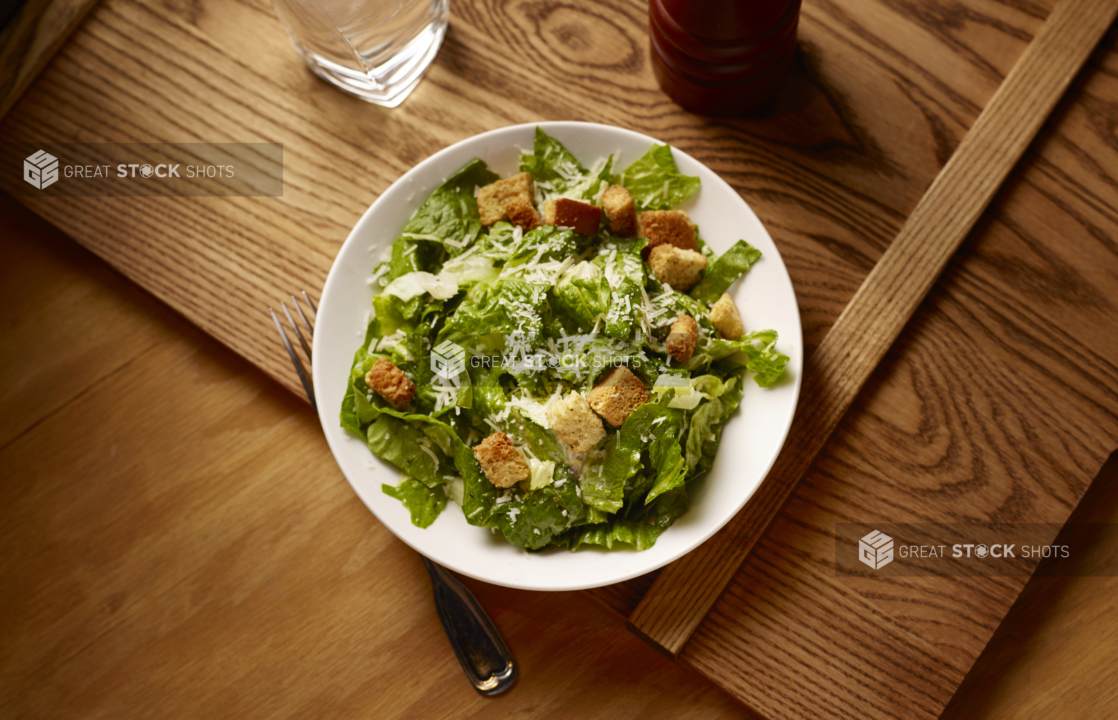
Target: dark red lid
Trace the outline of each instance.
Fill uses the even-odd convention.
[[[784,8],[784,12],[775,18],[771,24],[744,40],[714,41],[696,34],[682,26],[667,10],[665,4],[671,0],[650,0],[649,9],[651,24],[662,40],[678,49],[682,53],[706,62],[740,64],[748,62],[771,42],[777,42],[790,32],[794,33],[802,0],[775,3]]]
[[[761,40],[739,46],[739,50],[733,56],[720,60],[711,60],[709,54],[692,54],[679,47],[665,32],[654,11],[651,11],[650,38],[654,52],[660,54],[667,62],[682,71],[704,81],[715,82],[742,82],[769,69],[778,58],[784,55],[795,42],[798,15],[792,14],[778,26],[773,26],[777,32],[764,34]]]
[[[785,14],[787,8],[796,0],[662,0],[664,12],[684,30],[707,40],[720,41],[742,41],[766,30]]]

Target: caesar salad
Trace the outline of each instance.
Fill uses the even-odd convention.
[[[373,454],[401,470],[401,481],[382,490],[404,503],[415,525],[427,528],[452,501],[471,525],[487,528],[524,550],[592,547],[646,549],[688,508],[690,492],[711,467],[726,423],[737,410],[746,380],[766,388],[779,380],[789,359],[778,351],[775,330],[746,330],[728,290],[762,255],[743,239],[717,255],[679,206],[700,190],[699,178],[680,174],[668,145],[653,145],[646,154],[619,171],[612,155],[586,166],[555,139],[537,128],[532,150],[521,152],[519,172],[503,179],[479,159],[471,161],[439,185],[413,214],[368,280],[377,292],[363,343],[356,353],[341,411],[341,425],[365,441]]]

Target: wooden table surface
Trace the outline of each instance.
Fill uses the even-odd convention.
[[[339,243],[373,197],[412,164],[450,142],[496,126],[543,119],[585,119],[633,127],[671,142],[703,160],[741,191],[777,239],[800,298],[808,353],[819,342],[1053,6],[980,0],[941,5],[845,0],[804,5],[797,70],[774,110],[753,119],[715,122],[683,113],[660,93],[648,69],[644,3],[460,2],[444,50],[413,97],[395,112],[372,108],[318,83],[300,66],[265,2],[169,4],[104,0],[0,126],[4,138],[35,141],[282,141],[285,145],[285,196],[278,199],[22,198],[25,203],[255,365],[292,388],[296,382],[259,312],[287,291],[319,287]],[[967,256],[952,266],[846,423],[682,656],[766,716],[843,714],[852,708],[872,714],[929,717],[945,704],[1020,591],[1022,582],[973,583],[959,590],[913,582],[902,596],[796,571],[802,565],[825,570],[828,548],[822,528],[856,510],[892,513],[889,519],[926,518],[928,492],[949,483],[935,510],[948,516],[1065,519],[1115,443],[1113,335],[1098,331],[1115,313],[1116,145],[1115,36],[1111,34],[979,230]],[[260,534],[226,559],[233,574],[261,550],[293,552],[309,552],[300,518],[268,530],[263,518],[298,513],[295,490],[253,506]],[[136,467],[152,524],[162,519],[225,538],[233,515],[162,507],[147,484],[165,463],[197,459],[176,445],[157,461]],[[145,417],[161,420],[179,386],[155,372]],[[227,481],[258,461],[277,472],[281,465],[260,454],[206,470]],[[619,610],[631,610],[643,587],[638,582],[604,596]],[[984,369],[1030,367],[1017,377],[1036,397],[1004,378],[990,387]],[[939,371],[961,358],[968,375],[960,381]],[[186,499],[186,507],[223,497],[217,488]],[[244,418],[248,428],[228,443],[248,442],[260,429]],[[834,607],[859,622],[832,628]],[[958,625],[941,619],[959,610],[974,610]],[[903,662],[885,667],[894,639]],[[48,397],[65,396],[66,382],[51,384]],[[275,656],[293,656],[296,646],[275,645]],[[140,573],[162,562],[136,557]],[[191,593],[215,592],[203,578]],[[882,677],[904,680],[884,692]]]
[[[467,684],[436,621],[428,580],[419,558],[371,517],[333,465],[319,461],[326,451],[316,419],[305,404],[40,219],[8,200],[0,203],[0,330],[0,373],[9,380],[0,390],[0,717],[142,718],[432,717],[743,718],[754,717],[712,684],[670,662],[626,631],[622,620],[581,593],[541,594],[466,581],[494,616],[522,663],[521,681],[505,697],[483,699]],[[1118,667],[1111,659],[1118,640],[1118,579],[1036,577],[1031,583],[945,713],[947,719],[1107,718],[1117,701]],[[1118,463],[1094,489],[1084,521],[1118,522]],[[1085,547],[1085,563],[1118,554],[1118,543]]]

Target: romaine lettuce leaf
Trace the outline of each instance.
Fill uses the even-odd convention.
[[[761,252],[743,240],[739,240],[725,253],[720,256],[710,265],[701,281],[689,294],[693,298],[712,305],[721,295],[761,257]]]
[[[642,303],[641,288],[645,285],[646,275],[640,253],[647,243],[644,239],[622,241],[610,240],[603,242],[598,254],[592,262],[601,269],[612,291],[605,321],[605,333],[611,337],[620,340],[628,338],[634,326],[639,324],[636,319]]]
[[[559,141],[546,134],[543,130],[537,127],[535,133],[532,155],[520,155],[520,170],[529,172],[538,186],[550,193],[585,201],[589,201],[598,193],[602,181],[609,181],[612,156],[607,160],[603,168],[596,173],[586,169]]]
[[[645,550],[653,546],[661,533],[686,511],[689,505],[689,499],[685,487],[678,487],[665,493],[649,505],[642,508],[639,519],[615,518],[603,523],[591,524],[576,528],[556,543],[574,551],[585,545],[601,546],[611,550],[618,545],[627,545],[638,551]]]
[[[557,310],[564,312],[573,320],[579,332],[588,332],[593,326],[598,316],[605,314],[610,307],[611,291],[608,281],[597,265],[584,261],[571,267],[559,277],[553,291]]]
[[[711,399],[700,405],[691,416],[686,445],[686,462],[688,469],[688,474],[695,474],[701,460],[707,455],[712,455],[718,444],[718,434],[724,410],[722,403],[719,399]]]
[[[559,488],[549,485],[535,491],[519,495],[511,501],[498,505],[494,519],[507,540],[514,545],[527,549],[540,549],[551,543],[553,537],[563,532],[570,526],[572,515],[581,504],[570,482]]]
[[[775,350],[775,345],[778,338],[776,330],[763,330],[750,333],[742,339],[742,351],[747,359],[747,369],[754,373],[754,379],[760,387],[768,387],[775,383],[783,374],[789,358]]]
[[[462,508],[468,523],[476,526],[493,527],[493,512],[501,493],[484,475],[472,451],[461,439],[452,425],[430,416],[397,411],[391,408],[374,406],[377,421],[383,418],[390,418],[401,423],[412,431],[418,430],[425,438],[433,438],[432,443],[440,450],[450,449],[449,459],[463,481],[464,485]],[[414,445],[409,449],[409,440],[397,440],[393,442],[392,430],[385,432],[387,423],[374,433],[369,425],[370,449],[379,457],[400,467],[400,462],[408,463],[405,471],[414,476],[416,463],[423,463],[414,452]],[[412,442],[418,442],[418,436],[408,433]],[[445,482],[448,475],[440,475],[440,481]],[[404,458],[405,451],[410,449],[409,458]]]
[[[646,403],[633,411],[615,435],[607,441],[603,449],[588,455],[580,477],[583,501],[602,511],[616,513],[625,504],[626,486],[642,468],[642,453],[647,447],[649,454],[649,481],[661,482],[660,474],[665,465],[675,468],[672,473],[683,468],[671,459],[681,454],[678,441],[682,420],[682,412],[657,403]],[[665,472],[657,495],[679,485],[683,478]],[[647,484],[637,480],[632,481],[631,486],[641,486],[639,490],[647,489]]]
[[[475,241],[482,228],[475,193],[476,188],[495,182],[501,177],[491,171],[482,160],[473,160],[444,181],[427,199],[403,228],[400,239],[413,242],[417,241],[440,244],[451,257],[460,254]],[[408,245],[403,244],[401,250],[402,254]],[[398,276],[393,267],[393,279]],[[396,256],[396,250],[394,246],[394,261]]]
[[[447,502],[447,494],[442,486],[429,487],[411,478],[406,478],[396,487],[386,484],[382,484],[382,492],[401,501],[410,513],[413,524],[421,528],[425,528],[431,525],[446,506]]]
[[[761,387],[768,387],[778,381],[783,374],[789,358],[774,349],[778,334],[773,330],[761,330],[749,333],[740,340],[736,341],[727,340],[708,334],[702,336],[691,359],[683,366],[685,370],[696,371],[706,368],[717,361],[733,357],[754,373],[754,380]]]
[[[523,239],[514,246],[514,250],[505,262],[504,271],[506,275],[510,269],[525,265],[552,262],[562,262],[577,252],[575,235],[572,231],[554,226],[542,226],[523,235]]]
[[[671,148],[666,145],[654,145],[647,153],[628,167],[618,178],[619,183],[630,191],[639,210],[670,209],[686,200],[700,189],[700,178],[680,174],[673,158]]]
[[[511,278],[505,278],[476,285],[448,319],[438,336],[435,346],[449,340],[461,344],[478,337],[493,334],[509,335],[515,332],[521,335],[524,343],[533,346],[539,341],[546,315],[550,314],[545,292],[536,285]]]
[[[493,259],[479,253],[475,253],[468,256],[461,255],[444,263],[441,272],[453,277],[457,284],[461,287],[468,287],[480,282],[488,282],[496,279],[500,272],[494,265]]]
[[[718,397],[705,401],[692,413],[686,441],[685,458],[688,478],[694,478],[709,471],[720,442],[723,427],[736,410],[742,397],[743,385],[739,378],[732,378],[722,383],[722,391]]]
[[[447,459],[443,452],[431,441],[421,429],[408,422],[384,413],[379,413],[377,418],[369,425],[367,432],[367,443],[374,455],[392,464],[415,479],[430,487],[444,483],[447,463]]]
[[[643,448],[632,441],[625,442],[622,433],[618,432],[607,443],[606,448],[589,453],[579,478],[582,498],[587,504],[604,512],[615,513],[620,510],[623,504],[626,481],[640,469],[640,456]]]
[[[627,545],[638,551],[643,551],[653,546],[663,529],[645,522],[617,518],[601,524],[587,525],[576,529],[567,542],[569,549],[573,551],[584,545],[601,546],[611,551],[616,545]]]
[[[682,456],[682,451],[678,441],[669,444],[667,451],[658,466],[658,471],[654,483],[645,500],[645,504],[650,503],[663,494],[680,486],[684,483],[688,468]]]

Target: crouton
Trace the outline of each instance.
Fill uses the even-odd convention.
[[[707,268],[707,258],[700,253],[690,250],[683,250],[670,245],[660,245],[653,249],[648,259],[648,263],[654,274],[660,281],[669,285],[675,290],[686,291],[696,284],[700,279],[701,271]]]
[[[501,432],[494,432],[472,449],[487,478],[494,486],[502,488],[510,487],[530,476],[530,467],[521,451],[515,447],[507,435]]]
[[[560,439],[577,452],[587,452],[606,434],[600,418],[594,413],[586,399],[579,392],[572,391],[568,396],[553,403],[547,410],[547,420]]]
[[[481,223],[487,227],[497,222],[508,218],[508,202],[515,200],[522,200],[531,206],[534,195],[534,185],[531,175],[525,171],[509,178],[500,180],[480,188],[477,196],[477,200]]]
[[[739,312],[731,297],[724,292],[717,302],[713,304],[708,316],[712,323],[723,338],[730,340],[739,340],[744,334],[744,329]]]
[[[404,410],[414,398],[417,389],[415,383],[390,361],[384,358],[379,358],[365,376],[366,384],[393,407],[398,410]]]
[[[699,329],[695,320],[687,314],[681,314],[677,320],[671,325],[665,346],[668,354],[680,363],[686,363],[692,356],[699,337]]]
[[[588,394],[587,399],[590,406],[615,428],[619,428],[634,410],[648,400],[649,395],[642,381],[626,367],[618,366],[603,377]]]
[[[593,205],[565,198],[551,199],[544,205],[543,214],[543,224],[572,228],[578,233],[586,235],[596,235],[599,231],[601,219],[601,210]]]
[[[525,233],[540,226],[541,222],[541,218],[533,206],[530,201],[518,197],[507,202],[505,207],[508,220],[513,224],[519,226]]]
[[[627,189],[619,185],[612,185],[603,192],[600,199],[601,206],[610,223],[610,229],[616,234],[627,237],[636,234],[637,226],[637,218],[634,199]]]
[[[694,251],[698,250],[694,227],[687,216],[682,212],[674,210],[659,211],[647,211],[640,214],[638,235],[647,239],[648,243],[642,254],[647,258],[652,249],[661,245],[670,245],[680,249]]]

